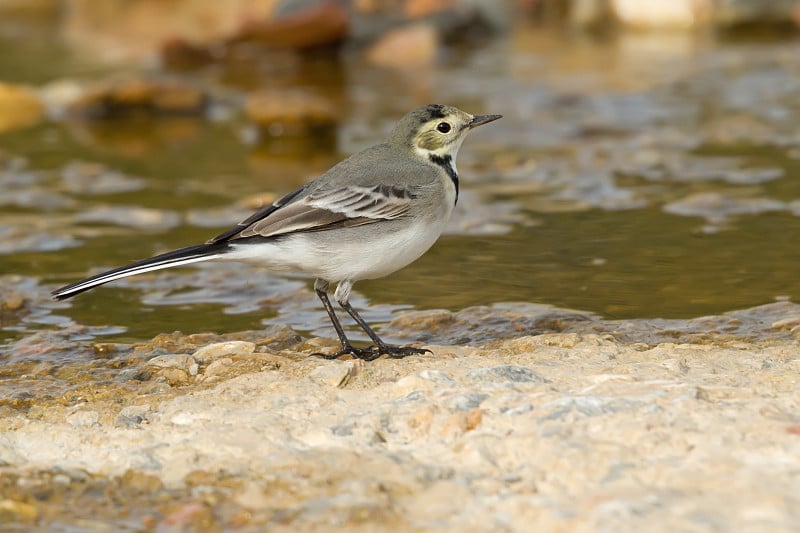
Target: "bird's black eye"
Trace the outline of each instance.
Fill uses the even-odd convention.
[[[445,134],[449,132],[450,132],[451,128],[450,124],[446,122],[441,122],[437,125],[436,129],[441,133]]]

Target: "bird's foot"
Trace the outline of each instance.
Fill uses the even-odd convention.
[[[393,358],[402,358],[411,355],[418,355],[426,353],[434,353],[430,350],[406,346],[380,345],[382,346],[373,345],[366,348],[356,348],[352,346],[345,346],[340,350],[332,354],[315,353],[311,355],[322,357],[329,360],[336,359],[344,355],[351,355],[352,357],[366,361],[372,361],[385,354]]]
[[[380,354],[385,354],[393,358],[403,358],[412,355],[421,355],[427,353],[433,354],[432,350],[406,346],[395,346],[391,345],[375,346],[374,345],[367,348],[376,351]]]

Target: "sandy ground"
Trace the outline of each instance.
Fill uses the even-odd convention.
[[[525,303],[473,308],[455,314],[442,311],[418,312],[399,317],[386,329],[450,343],[430,346],[434,354],[369,362],[308,357],[309,352],[334,346],[329,339],[302,340],[288,327],[223,336],[171,334],[137,346],[85,344],[83,348],[101,354],[73,369],[33,367],[15,383],[28,382],[31,393],[3,403],[0,434],[0,522],[17,528],[71,526],[71,531],[154,530],[270,530],[439,531],[791,531],[800,528],[800,346],[800,305],[781,302],[741,312],[687,321],[604,321],[588,315]]]

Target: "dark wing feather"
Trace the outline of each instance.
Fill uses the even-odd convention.
[[[371,187],[359,186],[350,186],[334,189],[310,192],[306,195],[300,194],[306,189],[300,189],[259,210],[246,220],[207,242],[214,243],[254,237],[274,237],[299,232],[318,231],[342,227],[350,227],[399,218],[406,214],[416,194],[411,190],[397,186],[380,185]]]

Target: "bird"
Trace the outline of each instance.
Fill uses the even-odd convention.
[[[238,224],[202,244],[177,249],[98,274],[62,287],[52,292],[54,299],[63,300],[109,282],[142,273],[207,261],[233,261],[250,262],[266,267],[269,271],[307,274],[314,278],[314,288],[339,338],[341,349],[331,354],[316,354],[332,359],[345,355],[369,361],[384,355],[400,358],[431,351],[410,346],[396,346],[385,343],[349,303],[355,281],[384,277],[408,265],[424,254],[441,235],[458,200],[459,176],[456,166],[456,156],[467,134],[477,127],[499,119],[501,114],[473,115],[449,105],[430,104],[410,111],[398,121],[385,141],[358,152],[343,160],[315,179],[258,210]],[[365,348],[355,347],[348,338],[330,301],[329,292],[333,283],[337,283],[333,297],[375,344]]]

